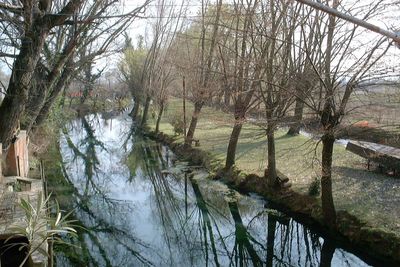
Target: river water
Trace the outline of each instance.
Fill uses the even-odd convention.
[[[178,160],[168,148],[140,135],[129,117],[122,115],[112,118],[100,115],[91,115],[73,121],[65,126],[61,134],[59,154],[60,177],[48,185],[64,210],[74,210],[73,217],[85,230],[80,230],[77,238],[64,239],[75,246],[55,246],[56,266],[370,266],[357,256],[336,246],[333,242],[320,236],[315,232],[276,210],[268,208],[268,203],[254,195],[248,196],[242,195],[220,182],[209,180],[206,170]]]

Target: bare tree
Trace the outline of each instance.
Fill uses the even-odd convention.
[[[144,67],[145,62],[147,53],[147,49],[144,47],[143,38],[144,37],[140,36],[139,37],[138,43],[135,49],[129,40],[123,52],[123,57],[119,65],[119,72],[120,70],[122,80],[128,87],[134,102],[134,105],[130,115],[133,119],[137,119],[139,113],[139,109],[142,102],[143,94],[142,72]],[[130,37],[126,36],[125,38],[127,39]]]
[[[337,10],[336,8],[332,7],[310,0],[295,0],[297,1],[304,4],[327,13],[331,15],[345,20],[355,24],[356,25],[360,26],[384,36],[388,37],[394,41],[399,45],[400,45],[400,38],[398,34],[394,32],[383,29],[382,28],[368,22],[363,19],[360,19],[354,16],[346,14]]]
[[[118,1],[100,1],[88,2],[71,0],[63,5],[58,2],[52,2],[47,5],[41,4],[36,1],[22,1],[20,5],[12,3],[0,5],[3,27],[10,25],[14,26],[14,31],[8,31],[10,42],[19,52],[15,57],[10,82],[8,86],[6,96],[0,107],[0,126],[0,140],[7,149],[13,135],[16,130],[28,103],[32,82],[40,56],[63,50],[60,56],[56,60],[47,66],[43,64],[48,70],[48,81],[44,83],[39,93],[45,97],[45,103],[36,106],[40,108],[39,114],[36,108],[33,112],[38,116],[30,116],[30,120],[41,121],[46,117],[58,93],[63,87],[58,86],[64,83],[59,77],[66,77],[66,73],[62,70],[77,48],[93,43],[98,45],[97,52],[85,59],[92,60],[97,56],[105,52],[116,36],[128,26],[130,22],[147,5],[148,0],[141,6],[128,13],[120,12],[116,14]],[[64,50],[51,45],[51,33],[60,28],[65,28],[68,33],[65,43]],[[63,41],[54,43],[63,45]],[[65,32],[56,36],[61,37]],[[105,37],[98,41],[100,36]],[[26,124],[31,125],[31,121]]]
[[[218,44],[223,76],[223,88],[230,88],[230,93],[232,96],[234,107],[234,113],[235,123],[229,141],[226,157],[225,169],[229,171],[235,163],[236,149],[242,127],[245,121],[246,114],[253,104],[258,102],[254,95],[260,85],[260,78],[264,69],[264,60],[267,50],[267,43],[254,29],[258,27],[257,23],[260,21],[256,19],[256,12],[259,5],[259,1],[235,1],[233,7],[233,13],[221,32],[224,36]]]
[[[200,67],[198,68],[198,72],[194,81],[191,87],[195,88],[194,93],[194,109],[191,120],[185,140],[186,144],[191,144],[194,137],[194,134],[197,126],[198,118],[202,108],[205,104],[206,100],[210,98],[209,89],[207,91],[212,73],[212,65],[215,58],[215,53],[218,35],[220,17],[222,5],[222,0],[218,0],[215,15],[215,19],[212,24],[211,39],[210,39],[206,48],[206,42],[207,34],[206,27],[207,27],[205,18],[208,8],[208,3],[202,0],[201,17],[202,15],[200,26],[201,28],[199,42],[199,49]]]
[[[369,71],[385,54],[390,47],[390,43],[384,46],[386,38],[374,39],[362,46],[357,47],[366,49],[364,54],[354,55],[353,45],[356,43],[360,28],[359,26],[355,25],[348,28],[348,24],[339,22],[334,15],[329,15],[326,22],[327,26],[326,32],[320,36],[319,43],[325,43],[322,51],[324,56],[323,61],[315,62],[310,56],[308,59],[312,65],[315,72],[319,78],[320,92],[316,95],[309,95],[305,102],[308,107],[312,109],[319,118],[322,131],[322,155],[321,196],[324,219],[328,225],[334,226],[336,222],[336,213],[333,200],[332,191],[332,158],[335,139],[340,135],[340,131],[339,126],[342,120],[347,113],[347,105],[352,94],[355,88],[369,72]],[[365,19],[375,16],[380,10],[380,2],[373,5],[369,6],[368,10],[363,10]],[[337,9],[344,6],[340,6],[340,1],[335,0],[330,8]]]
[[[57,10],[53,13],[48,13],[44,10],[38,10],[37,2],[32,0],[19,3],[21,5],[14,5],[13,1],[1,5],[1,18],[10,24],[14,24],[21,34],[19,42],[16,41],[19,47],[19,52],[14,61],[12,72],[6,95],[0,107],[0,125],[3,125],[0,129],[0,142],[2,142],[5,149],[7,149],[15,132],[18,128],[18,124],[28,99],[30,84],[33,75],[41,53],[45,44],[46,39],[53,28],[63,25],[80,7],[84,1],[72,0]]]
[[[275,141],[274,133],[281,118],[286,115],[287,111],[294,101],[294,86],[292,77],[296,72],[292,57],[292,48],[294,35],[298,24],[297,20],[300,13],[298,5],[284,1],[275,2],[274,0],[262,5],[263,15],[268,17],[268,22],[271,26],[264,25],[264,27],[260,27],[261,31],[260,33],[269,38],[268,50],[266,57],[266,70],[265,75],[262,80],[262,86],[260,86],[260,91],[261,97],[265,106],[266,124],[266,129],[268,145],[268,167],[265,173],[269,186],[276,186],[278,182],[278,177],[276,168]]]

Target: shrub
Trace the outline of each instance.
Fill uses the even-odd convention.
[[[315,177],[314,179],[309,186],[308,191],[308,195],[311,196],[318,196],[320,193],[320,182],[319,178]]]
[[[170,117],[170,124],[173,126],[175,134],[178,135],[183,134],[184,132],[184,126],[183,115],[179,113],[175,113],[171,119]]]

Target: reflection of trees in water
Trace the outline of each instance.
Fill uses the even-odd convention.
[[[84,171],[86,183],[84,194],[87,198],[91,188],[95,194],[104,194],[104,189],[100,188],[98,184],[94,179],[96,176],[98,179],[98,173],[100,173],[99,162],[97,155],[97,148],[104,150],[106,150],[104,143],[97,139],[95,135],[94,130],[85,117],[81,118],[81,125],[80,129],[86,133],[86,136],[80,140],[78,145],[75,145],[71,139],[66,128],[63,129],[63,133],[66,140],[68,146],[71,150],[74,156],[71,164],[79,159],[83,161],[84,167]]]
[[[82,188],[77,188],[69,176],[64,162],[62,162],[62,170],[68,191],[73,193],[73,202],[66,203],[67,205],[66,209],[76,209],[74,218],[80,226],[87,230],[79,231],[78,239],[70,240],[72,244],[76,244],[80,248],[74,247],[62,247],[63,254],[68,255],[68,261],[75,266],[124,266],[120,264],[132,264],[134,258],[143,265],[152,265],[151,261],[142,255],[141,249],[151,249],[132,234],[132,230],[125,227],[124,217],[117,214],[128,214],[132,212],[130,206],[122,201],[118,201],[109,197],[106,186],[101,186],[106,178],[105,174],[99,177],[100,169],[97,153],[97,149],[106,150],[105,145],[96,136],[92,124],[85,118],[81,118],[82,125],[79,129],[85,131],[85,136],[75,145],[69,135],[68,131],[64,128],[63,133],[68,146],[73,155],[72,159],[68,164],[72,167],[78,160],[83,163],[84,176],[78,178],[86,180]],[[124,248],[125,255],[121,255],[121,250],[116,251],[115,248]],[[79,171],[76,168],[71,171]]]
[[[139,135],[133,135],[132,138],[136,138],[129,156],[135,159],[135,163],[129,165],[131,173],[136,173],[139,167],[143,176],[151,183],[154,193],[152,196],[155,210],[153,211],[155,215],[154,218],[158,218],[162,227],[162,237],[165,243],[169,253],[169,257],[164,264],[173,265],[175,260],[173,257],[175,254],[182,253],[182,255],[188,255],[190,244],[190,236],[187,235],[186,226],[187,221],[184,209],[185,204],[177,191],[179,191],[179,181],[165,177],[162,171],[170,165],[169,158],[164,155],[168,153],[163,153],[161,146],[151,142],[145,141],[143,137]],[[177,248],[180,252],[175,251]],[[133,162],[130,158],[129,162]]]
[[[85,230],[79,229],[78,240],[70,240],[70,243],[77,245],[80,248],[72,247],[62,247],[63,253],[73,256],[74,266],[118,266],[115,262],[119,260],[119,264],[133,262],[131,256],[143,264],[148,265],[152,265],[150,261],[141,255],[140,249],[151,249],[140,240],[135,237],[132,233],[132,229],[124,229],[123,222],[110,221],[103,218],[105,214],[102,214],[98,209],[94,210],[91,209],[98,203],[98,199],[87,201],[87,197],[79,193],[79,191],[71,181],[66,174],[64,174],[68,185],[68,189],[73,191],[74,201],[69,203],[65,209],[70,209],[74,206],[77,211],[72,219],[78,221],[75,223]],[[113,201],[115,213],[120,213],[124,208],[127,214],[129,210],[129,206],[119,201]],[[123,247],[126,251],[125,255],[120,255],[119,258],[114,254],[116,247]],[[99,255],[103,262],[99,262]],[[105,201],[110,203],[110,199]],[[118,219],[122,219],[120,216]]]
[[[232,201],[233,202],[229,202],[229,209],[235,224],[235,242],[233,251],[232,256],[234,262],[234,266],[249,266],[251,262],[252,266],[262,266],[263,264],[261,259],[254,248],[253,245],[250,241],[258,245],[262,246],[262,244],[257,241],[251,235],[247,230],[243,223],[239,210],[237,203]]]
[[[142,173],[148,180],[151,184],[154,191],[153,195],[155,207],[154,213],[159,220],[162,227],[162,237],[169,252],[169,256],[166,264],[172,266],[185,260],[187,264],[194,265],[198,264],[203,256],[207,263],[211,256],[215,266],[220,266],[218,259],[218,254],[215,242],[215,237],[223,242],[223,237],[220,233],[217,223],[202,196],[198,186],[194,181],[190,182],[186,173],[185,178],[172,175],[166,175],[161,172],[172,164],[169,161],[168,153],[162,152],[162,146],[148,141],[143,141],[143,137],[136,135],[132,150],[129,156],[135,159],[136,163],[130,166],[132,173],[136,173],[136,169],[141,169]],[[194,195],[195,205],[190,204],[187,196],[193,192]],[[192,192],[188,192],[188,184],[192,185]],[[214,232],[213,225],[216,228],[217,235]],[[182,257],[182,259],[174,259],[178,256]],[[192,194],[189,198],[193,198]],[[201,252],[199,256],[199,249]],[[181,182],[185,179],[184,183]]]
[[[73,156],[72,162],[82,162],[81,167],[84,172],[84,181],[83,188],[77,188],[63,164],[64,176],[68,186],[72,190],[74,198],[69,205],[77,207],[76,217],[81,225],[88,229],[90,233],[81,233],[75,243],[81,245],[83,249],[68,248],[68,254],[78,255],[72,259],[77,261],[76,266],[131,266],[134,258],[139,265],[179,266],[330,266],[335,248],[330,242],[323,242],[320,237],[294,221],[278,215],[270,214],[262,208],[234,201],[226,202],[221,192],[217,193],[215,187],[205,187],[192,176],[191,170],[174,175],[162,172],[172,165],[168,151],[162,146],[146,139],[135,132],[136,126],[132,126],[121,133],[123,155],[129,168],[128,182],[136,183],[135,177],[139,177],[151,186],[153,191],[149,197],[151,212],[161,229],[158,244],[147,245],[136,237],[126,214],[134,214],[129,204],[110,198],[106,185],[110,184],[106,174],[99,175],[100,171],[98,153],[102,151],[110,152],[117,147],[106,147],[96,136],[95,128],[92,121],[82,119],[81,128],[85,133],[78,142],[73,142],[65,128],[64,135],[69,150]],[[346,261],[346,254],[340,256]]]
[[[205,262],[209,262],[209,250],[211,250],[213,260],[216,266],[220,266],[218,255],[221,251],[217,252],[216,243],[216,239],[221,242],[221,247],[222,253],[229,254],[228,249],[224,241],[224,238],[221,234],[221,232],[217,223],[218,221],[214,215],[214,213],[210,212],[209,205],[204,199],[199,187],[195,180],[191,180],[192,187],[196,200],[197,207],[199,212],[198,219],[198,227],[200,235],[203,253]],[[212,223],[214,226],[215,231],[213,231]],[[226,221],[227,225],[229,222],[227,219]]]
[[[187,257],[188,264],[194,265],[211,264],[215,266],[222,266],[228,261],[229,266],[318,266],[321,252],[321,244],[318,236],[294,221],[272,215],[261,216],[257,214],[254,218],[250,218],[250,224],[256,220],[260,220],[258,224],[262,225],[268,222],[266,240],[259,234],[253,234],[248,229],[252,225],[245,225],[239,211],[240,209],[248,217],[254,210],[246,206],[240,208],[236,202],[226,203],[216,196],[206,196],[213,201],[206,200],[196,180],[191,179],[192,174],[183,173],[180,182],[171,175],[166,176],[162,174],[162,170],[168,167],[171,162],[166,162],[161,146],[146,141],[136,135],[135,143],[130,155],[136,159],[135,165],[129,166],[141,169],[142,173],[150,182],[154,191],[155,214],[160,220],[160,224],[163,229],[163,239],[169,251],[170,258],[168,264],[172,267],[175,256]],[[233,223],[233,233],[223,234],[222,228],[226,230]],[[188,193],[195,202],[188,208],[187,197]],[[232,220],[223,215],[225,209],[229,210]],[[230,243],[229,236],[234,236],[234,242]],[[187,188],[187,184],[191,184],[191,191]],[[297,259],[292,255],[298,255]],[[175,251],[177,247],[180,252]],[[258,233],[263,232],[259,229]]]
[[[335,250],[335,246],[330,242],[329,241],[325,241],[323,244],[321,252],[320,265],[318,266],[323,267],[330,267]]]

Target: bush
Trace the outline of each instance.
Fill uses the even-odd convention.
[[[316,176],[309,186],[308,191],[308,195],[311,196],[318,196],[320,193],[320,181]]]
[[[170,120],[170,124],[173,126],[175,134],[178,135],[179,135],[184,133],[184,126],[183,115],[179,113],[175,114],[174,114],[172,118]]]

